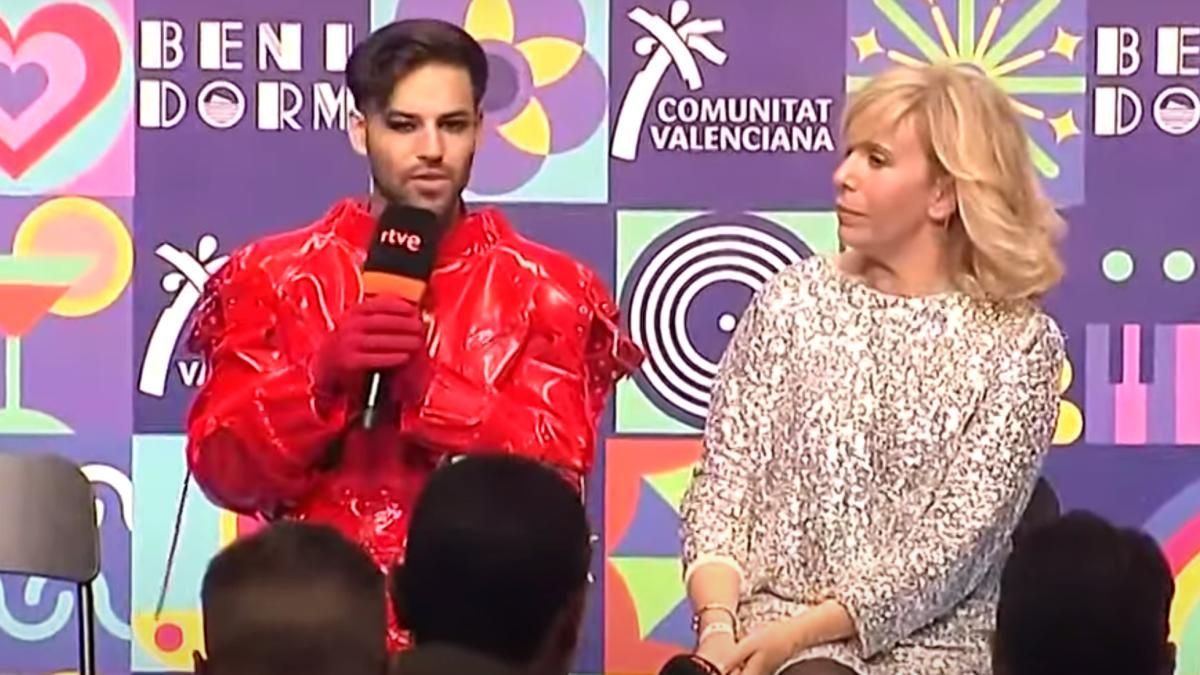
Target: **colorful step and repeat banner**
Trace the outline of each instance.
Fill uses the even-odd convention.
[[[837,124],[848,94],[890,64],[950,60],[971,64],[999,82],[1023,116],[1038,170],[1072,227],[1065,253],[1070,275],[1048,304],[1069,335],[1059,429],[1046,471],[1067,507],[1087,508],[1150,532],[1164,545],[1180,584],[1172,624],[1183,674],[1200,664],[1200,415],[1200,191],[1200,5],[1193,0],[752,0],[364,0],[300,3],[287,0],[4,0],[0,5],[0,241],[0,330],[5,336],[0,451],[62,453],[78,461],[97,488],[104,568],[96,586],[100,665],[103,673],[185,671],[201,641],[197,589],[207,560],[222,546],[258,525],[211,506],[194,486],[187,490],[177,557],[160,615],[155,613],[184,479],[182,421],[190,398],[207,373],[182,342],[201,287],[234,248],[255,238],[308,223],[338,198],[367,189],[366,169],[343,133],[352,104],[343,82],[347,52],[372,28],[403,17],[436,16],[460,23],[485,45],[493,76],[485,101],[487,131],[468,196],[473,203],[499,203],[525,233],[593,265],[620,299],[629,329],[650,356],[640,374],[620,384],[604,421],[604,447],[588,490],[590,511],[603,544],[595,562],[596,583],[577,669],[581,673],[647,673],[692,640],[679,567],[678,507],[694,464],[716,364],[751,294],[770,276],[803,257],[837,248],[831,174],[843,150]],[[5,576],[0,579],[0,672],[47,673],[73,669],[75,600],[63,584]]]

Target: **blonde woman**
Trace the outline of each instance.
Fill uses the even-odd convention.
[[[807,259],[778,275],[753,299],[721,363],[705,435],[703,457],[683,508],[687,587],[696,612],[697,652],[730,673],[763,674],[955,675],[989,672],[987,640],[993,623],[998,577],[1015,527],[1034,486],[1055,425],[1063,336],[1037,302],[1060,279],[1063,269],[1055,248],[1064,225],[1042,192],[1027,150],[1027,138],[1007,97],[986,78],[961,66],[939,65],[891,70],[872,80],[849,104],[844,123],[845,158],[835,173],[841,254]]]

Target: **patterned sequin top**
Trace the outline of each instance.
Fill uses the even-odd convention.
[[[684,561],[689,570],[703,563],[725,562],[742,571],[740,617],[745,631],[800,612],[833,597],[847,609],[857,626],[858,638],[803,651],[793,661],[827,656],[866,675],[958,675],[989,672],[988,650],[1001,568],[1016,524],[1030,496],[1055,427],[1064,338],[1053,320],[1031,305],[997,307],[954,293],[909,298],[882,293],[841,271],[832,257],[813,257],[784,271],[767,284],[747,309],[721,364],[704,439],[704,455],[683,503]]]

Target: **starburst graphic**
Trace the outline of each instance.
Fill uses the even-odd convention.
[[[852,92],[862,87],[873,75],[896,64],[915,65],[948,61],[972,66],[994,80],[1009,96],[1015,108],[1025,119],[1032,157],[1051,195],[1062,206],[1080,203],[1083,198],[1083,133],[1078,122],[1085,118],[1086,84],[1086,52],[1082,45],[1086,31],[1086,0],[851,0],[848,5],[849,43],[847,57],[847,89]]]

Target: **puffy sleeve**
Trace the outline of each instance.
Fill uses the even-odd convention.
[[[271,513],[304,495],[312,486],[318,465],[345,423],[345,403],[322,398],[319,404],[305,350],[287,343],[280,320],[282,303],[274,285],[247,248],[236,253],[210,281],[200,302],[189,346],[206,360],[208,375],[193,402],[187,418],[187,458],[198,484],[215,504],[242,513]]]
[[[1057,385],[1064,356],[1063,337],[1052,319],[1037,313],[1025,326],[1010,353],[995,364],[993,381],[958,438],[954,462],[917,525],[863,564],[847,571],[831,595],[845,607],[855,622],[862,656],[869,659],[948,611],[968,596],[1005,550],[1035,485],[1056,424],[1058,401]]]
[[[777,278],[757,295],[742,315],[734,335],[721,359],[712,391],[711,403],[703,436],[703,454],[682,504],[683,560],[687,574],[705,564],[718,563],[734,567],[742,577],[748,563],[751,490],[771,454],[769,443],[771,418],[769,411],[780,409],[786,397],[784,366],[790,350],[789,312],[783,311],[784,298]]]
[[[444,354],[437,360],[451,367],[427,366],[426,385],[418,403],[402,411],[402,429],[417,435],[422,441],[447,453],[506,452],[534,458],[557,466],[582,487],[582,481],[593,467],[600,419],[615,382],[634,371],[641,362],[642,353],[619,327],[618,308],[599,280],[582,265],[571,264],[571,279],[561,270],[552,282],[530,277],[523,285],[499,286],[481,283],[475,291],[482,304],[468,318],[451,319],[473,321],[471,345],[441,344]],[[501,262],[491,271],[484,278],[510,278]],[[496,319],[494,331],[489,318]]]

